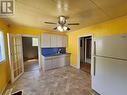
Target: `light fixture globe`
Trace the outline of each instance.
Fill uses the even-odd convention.
[[[57,25],[57,30],[61,32],[65,31],[64,30],[62,26],[60,24],[58,27]]]
[[[56,29],[59,30],[57,31],[63,32],[71,29],[66,26],[63,26],[59,25],[59,27],[58,25]]]

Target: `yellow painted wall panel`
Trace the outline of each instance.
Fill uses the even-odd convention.
[[[7,42],[7,36],[8,28],[6,23],[0,19],[0,32],[1,30],[4,34],[4,39],[5,49],[5,53],[6,59],[4,62],[3,61],[1,65],[0,63],[0,93],[3,91],[8,82],[10,78],[9,68],[8,57],[8,50],[7,45],[8,47]]]
[[[119,18],[109,21],[108,21],[104,23],[99,24],[89,27],[76,31],[72,32],[69,32],[67,33],[68,37],[68,46],[67,51],[71,53],[71,64],[77,64],[77,52],[78,54],[77,47],[77,41],[79,36],[92,34],[96,37],[99,36],[97,37],[106,36],[113,35],[126,33],[127,35],[127,16]],[[0,22],[0,29],[4,32],[5,40],[6,57],[6,61],[2,64],[0,64],[0,92],[4,89],[7,83],[10,78],[9,69],[8,58],[7,41],[7,35],[6,35],[9,30],[10,33],[22,34],[35,35],[41,35],[43,33],[58,34],[63,35],[67,35],[64,33],[60,33],[48,31],[43,30],[39,29],[30,28],[15,26],[11,26],[8,31],[8,29],[6,22],[5,24],[1,19]]]
[[[10,32],[9,30],[10,33],[19,34],[33,35],[40,35],[44,33],[51,34],[65,35],[67,34],[63,32],[64,33],[50,31],[45,30],[41,29],[37,29],[28,27],[16,26],[12,26],[9,28]]]
[[[127,34],[127,16],[123,16],[125,17],[122,17],[112,20],[99,24],[89,27],[73,32],[69,32],[67,33],[69,41],[68,39],[68,45],[67,52],[71,53],[71,64],[73,65],[77,65],[77,54],[79,51],[77,50],[78,42],[77,42],[79,37],[85,35],[89,35],[91,34],[95,37],[100,37],[114,35],[123,34]]]

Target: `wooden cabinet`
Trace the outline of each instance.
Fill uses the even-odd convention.
[[[49,34],[43,34],[42,37],[42,47],[51,47],[51,35]]]
[[[67,47],[67,36],[55,35],[51,34],[53,35],[47,34],[43,34],[42,37],[42,47]]]
[[[67,36],[63,36],[62,39],[62,47],[67,47],[68,43],[68,41]]]
[[[63,54],[61,55],[48,57],[44,57],[43,55],[42,59],[43,57],[43,62],[44,70],[47,70],[56,68],[65,66],[70,65],[70,54]]]
[[[47,65],[44,65],[44,68],[48,69],[52,68],[52,60],[50,59],[46,60],[43,62]]]
[[[57,36],[57,47],[63,47],[62,40],[63,42],[63,36]]]
[[[51,47],[57,47],[57,36],[55,35],[51,35]]]

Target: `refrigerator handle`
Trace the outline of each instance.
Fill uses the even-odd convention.
[[[96,41],[94,41],[94,56],[96,56]]]
[[[96,57],[94,57],[94,77],[96,73]]]

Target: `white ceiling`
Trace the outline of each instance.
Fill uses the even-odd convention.
[[[49,25],[44,23],[45,21],[56,22],[57,22],[57,17],[61,15],[67,16],[69,17],[68,22],[78,22],[81,24],[77,26],[70,26],[72,32],[73,31],[92,25],[111,19],[121,16],[126,15],[127,13],[127,0],[16,0],[15,4],[16,4],[15,10],[15,14],[12,16],[10,16],[7,18],[4,19],[10,24],[13,25],[20,25],[30,27],[39,28],[49,30],[54,30],[52,29],[56,26],[54,25]]]

